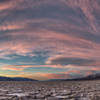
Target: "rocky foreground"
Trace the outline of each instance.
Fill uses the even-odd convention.
[[[0,82],[0,100],[100,100],[100,81],[98,80],[94,81],[67,81],[69,82],[65,81],[48,82],[12,82],[14,81],[10,82]]]

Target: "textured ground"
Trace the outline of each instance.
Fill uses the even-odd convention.
[[[0,82],[0,100],[100,100],[100,81],[71,81],[69,82]]]

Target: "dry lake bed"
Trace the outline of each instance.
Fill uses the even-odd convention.
[[[61,81],[45,82],[16,82],[14,81],[0,82],[0,100],[100,100],[100,80],[95,80],[93,81]]]

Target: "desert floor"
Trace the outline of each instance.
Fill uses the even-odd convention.
[[[100,100],[100,80],[95,80],[97,81],[93,80],[95,81],[61,81],[45,82],[13,82],[15,81],[0,82],[0,100]]]

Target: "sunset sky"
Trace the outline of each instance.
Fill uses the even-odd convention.
[[[40,80],[57,79],[64,79],[81,77],[100,72],[100,0],[0,0],[0,76],[19,77],[26,77]]]

